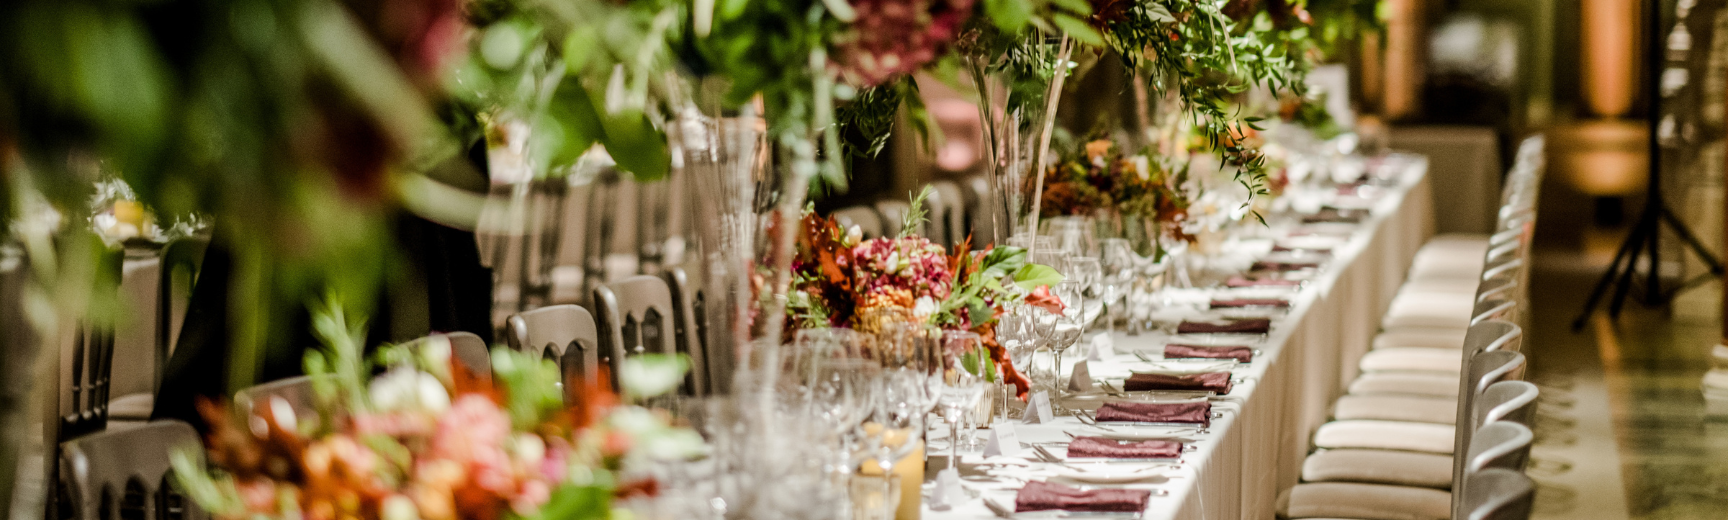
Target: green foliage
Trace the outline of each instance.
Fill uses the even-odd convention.
[[[908,211],[904,216],[901,230],[897,238],[904,238],[916,235],[927,221],[927,212],[925,205],[928,198],[934,193],[934,187],[927,185],[911,197]]]
[[[1254,24],[1237,24],[1221,11],[1222,3],[1162,0],[1137,4],[1125,10],[1125,19],[1110,23],[1105,33],[1112,49],[1123,59],[1126,67],[1142,74],[1149,83],[1149,90],[1160,94],[1174,94],[1189,112],[1190,118],[1212,148],[1239,166],[1235,179],[1250,191],[1251,197],[1270,193],[1264,160],[1256,151],[1245,149],[1234,136],[1241,136],[1257,122],[1230,110],[1230,101],[1253,86],[1263,86],[1275,91],[1301,91],[1303,64],[1292,52],[1285,37],[1260,16]]]
[[[561,377],[558,366],[550,359],[534,359],[526,354],[507,349],[492,349],[491,354],[494,381],[505,390],[504,408],[510,416],[515,429],[527,429],[544,422],[545,418],[563,407],[563,397],[559,392]]]

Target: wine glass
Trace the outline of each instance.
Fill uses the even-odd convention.
[[[983,349],[980,337],[976,333],[961,331],[949,331],[942,334],[942,386],[938,403],[941,414],[950,426],[950,450],[949,467],[957,467],[959,444],[959,424],[964,418],[973,414],[986,388],[988,353]]]
[[[1115,316],[1119,307],[1118,300],[1123,299],[1126,288],[1133,282],[1137,259],[1128,240],[1119,238],[1109,238],[1102,242],[1099,261],[1101,272],[1098,285],[1104,308],[1103,316],[1106,321],[1108,334],[1114,334]]]
[[[922,324],[908,321],[895,321],[881,324],[881,330],[877,335],[877,362],[881,368],[876,403],[877,420],[888,430],[920,431],[924,415],[932,411],[942,387],[940,372],[942,367],[936,342],[935,331]],[[915,447],[909,439],[897,447],[884,442],[880,450],[878,461],[884,472],[891,470],[893,462],[909,453]]]
[[[1099,282],[1102,275],[1102,270],[1099,259],[1093,257],[1071,256],[1067,261],[1067,265],[1064,274],[1066,279],[1074,281],[1079,285],[1081,301],[1074,303],[1078,308],[1084,312],[1081,316],[1082,334],[1086,324],[1090,323],[1091,317],[1096,314],[1087,310],[1088,306],[1099,308],[1095,300]]]
[[[1091,218],[1078,216],[1053,217],[1044,221],[1046,230],[1049,235],[1054,237],[1059,248],[1073,255],[1080,256],[1089,256],[1095,254],[1097,247],[1095,224]]]
[[[1051,293],[1063,302],[1064,310],[1059,313],[1048,313],[1052,326],[1047,345],[1053,356],[1052,395],[1060,394],[1064,386],[1063,353],[1077,343],[1083,335],[1082,320],[1084,313],[1081,293],[1082,287],[1080,283],[1074,280],[1065,280],[1051,289]]]

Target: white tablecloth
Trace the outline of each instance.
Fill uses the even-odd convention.
[[[1263,351],[1251,363],[1235,369],[1235,377],[1245,381],[1234,388],[1228,401],[1215,401],[1214,410],[1223,412],[1206,433],[1195,437],[1196,452],[1187,453],[1169,481],[1147,486],[1168,491],[1168,495],[1153,495],[1145,519],[1273,519],[1276,493],[1296,484],[1311,432],[1327,419],[1330,404],[1357,373],[1356,362],[1368,349],[1379,322],[1417,250],[1434,231],[1426,158],[1399,154],[1389,158],[1388,167],[1399,168],[1396,185],[1376,201],[1371,214],[1334,253],[1320,273],[1291,298],[1290,312],[1274,320],[1271,333],[1254,345]],[[1119,332],[1114,339],[1118,356],[1093,364],[1093,372],[1122,371],[1136,349],[1158,353],[1167,337],[1154,333],[1130,337]],[[1072,417],[1060,417],[1051,425],[1017,425],[1021,442],[1067,440],[1064,431],[1082,431],[1084,426]],[[979,500],[969,500],[949,511],[924,510],[924,519],[994,518]],[[983,490],[983,495],[1013,507],[1014,487]],[[944,454],[939,440],[931,453]],[[1289,230],[1273,229],[1274,237]],[[1259,241],[1262,253],[1269,243]]]

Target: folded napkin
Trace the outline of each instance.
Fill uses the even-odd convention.
[[[1283,261],[1261,260],[1253,263],[1250,269],[1254,271],[1278,271],[1278,272],[1317,268],[1320,264],[1320,260],[1293,260]]]
[[[1234,276],[1226,281],[1226,286],[1235,288],[1244,287],[1289,286],[1297,286],[1301,284],[1301,281],[1278,278],[1254,277],[1242,276]]]
[[[1151,490],[1135,489],[1107,488],[1084,490],[1075,487],[1038,481],[1027,482],[1020,491],[1016,500],[1016,512],[1059,510],[1087,512],[1141,512],[1145,510],[1150,496]]]
[[[1192,423],[1205,427],[1210,425],[1212,404],[1208,401],[1186,402],[1138,402],[1119,401],[1107,403],[1098,408],[1095,414],[1096,421],[1104,422]]]
[[[1365,213],[1361,211],[1333,208],[1325,208],[1315,214],[1303,217],[1303,223],[1359,223],[1362,219]]]
[[[1215,359],[1234,359],[1239,362],[1244,363],[1251,362],[1254,350],[1246,346],[1207,346],[1180,344],[1166,344],[1164,352],[1164,359],[1202,358]]]
[[[1281,298],[1238,298],[1234,299],[1214,299],[1210,300],[1210,308],[1216,308],[1270,307],[1286,308],[1290,306],[1289,300]]]
[[[1332,255],[1332,247],[1328,246],[1293,246],[1274,244],[1271,250],[1273,252],[1286,252],[1319,255]]]
[[[1207,373],[1175,375],[1148,373],[1134,373],[1124,381],[1124,389],[1131,392],[1140,391],[1173,390],[1186,391],[1210,391],[1220,395],[1228,394],[1232,387],[1231,372],[1209,372]]]
[[[1270,326],[1270,318],[1250,318],[1220,322],[1184,321],[1178,325],[1177,332],[1181,334],[1206,333],[1228,333],[1261,334],[1268,333]]]
[[[1155,459],[1166,459],[1180,457],[1184,445],[1179,442],[1165,440],[1121,441],[1092,436],[1080,436],[1072,439],[1067,450],[1067,457],[1072,458]]]

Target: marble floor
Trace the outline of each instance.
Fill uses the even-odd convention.
[[[1630,301],[1617,321],[1599,313],[1585,320],[1580,331],[1572,328],[1592,287],[1618,245],[1625,228],[1598,229],[1576,225],[1585,219],[1568,219],[1584,198],[1552,184],[1545,187],[1542,215],[1546,225],[1538,232],[1532,282],[1533,315],[1525,349],[1530,356],[1530,378],[1545,389],[1537,427],[1538,443],[1530,473],[1538,483],[1537,518],[1596,519],[1728,519],[1728,417],[1706,415],[1700,379],[1710,365],[1709,350],[1719,341],[1720,293],[1715,282],[1684,293],[1672,306],[1653,310]],[[1549,180],[1567,178],[1563,172]]]

